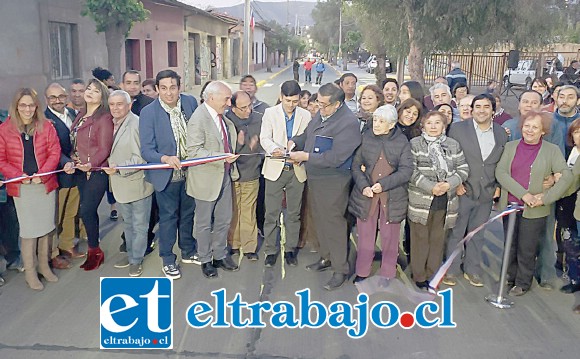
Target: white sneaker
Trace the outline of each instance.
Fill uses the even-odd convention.
[[[201,265],[198,254],[197,253],[192,256],[188,257],[184,257],[181,259],[182,263],[191,264]]]

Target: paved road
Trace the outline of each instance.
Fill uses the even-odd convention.
[[[359,340],[350,339],[344,329],[274,329],[268,326],[261,329],[191,329],[185,321],[185,311],[191,303],[202,300],[212,302],[211,291],[227,287],[229,300],[238,291],[248,303],[261,300],[298,302],[293,292],[306,288],[312,288],[312,299],[328,304],[339,300],[355,303],[358,292],[351,283],[334,292],[327,292],[320,288],[329,278],[330,273],[314,274],[306,271],[303,267],[319,258],[306,247],[299,255],[299,267],[286,269],[283,279],[280,259],[276,268],[264,270],[262,253],[258,263],[242,261],[240,271],[235,273],[222,273],[216,281],[203,278],[199,265],[183,265],[183,277],[174,283],[174,349],[169,351],[100,351],[99,346],[99,277],[123,277],[126,271],[113,268],[113,264],[122,257],[117,251],[122,226],[108,219],[106,200],[101,207],[102,246],[108,258],[98,271],[86,272],[78,268],[79,261],[72,270],[58,271],[60,282],[47,285],[43,292],[37,293],[27,288],[22,275],[12,272],[6,276],[7,284],[0,289],[0,359],[39,358],[130,358],[139,356],[143,358],[163,357],[170,358],[300,358],[308,359],[337,358],[545,358],[577,358],[580,341],[580,316],[572,314],[571,308],[580,298],[562,294],[557,291],[547,292],[534,285],[530,293],[516,300],[516,306],[510,310],[497,310],[485,303],[484,296],[496,288],[503,238],[500,223],[493,223],[487,232],[485,288],[473,288],[462,279],[454,289],[454,317],[457,329],[403,329],[399,326],[389,329],[370,328],[366,336]],[[292,77],[291,71],[287,70],[273,79],[265,71],[255,74],[259,81],[265,80],[257,95],[272,105],[277,99],[279,83]],[[388,300],[397,303],[402,310],[409,310],[416,306],[401,294],[378,293],[371,296],[371,303]],[[145,260],[144,276],[161,276],[160,261],[156,252]],[[399,271],[401,283],[410,283],[408,273]],[[325,79],[332,80],[337,76],[330,70]]]

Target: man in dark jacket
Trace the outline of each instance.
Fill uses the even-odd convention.
[[[344,105],[345,95],[342,89],[332,83],[321,86],[318,93],[317,104],[320,109],[319,113],[313,118],[302,135],[292,137],[298,151],[290,154],[291,159],[297,162],[305,162],[309,185],[309,195],[311,195],[315,226],[320,244],[320,259],[306,268],[311,271],[321,272],[332,267],[334,274],[324,288],[328,290],[333,290],[341,287],[348,278],[349,268],[347,260],[348,235],[346,213],[351,182],[351,174],[350,169],[354,152],[361,143],[361,138],[358,120],[349,108]]]
[[[241,247],[247,259],[254,261],[258,260],[257,247],[257,227],[256,208],[263,157],[258,155],[251,156],[240,156],[236,162],[239,174],[239,179],[233,183],[234,187],[234,212],[228,237],[233,252],[237,253]],[[262,152],[259,140],[262,118],[253,114],[250,94],[244,91],[237,91],[232,94],[231,103],[231,110],[227,112],[226,117],[230,119],[235,126],[238,137],[236,148],[236,154],[254,154]]]
[[[446,76],[447,81],[450,89],[454,89],[454,86],[460,83],[463,83],[467,84],[467,79],[466,75],[461,69],[461,65],[458,61],[454,61],[450,64],[452,69]]]
[[[482,94],[475,97],[472,103],[472,111],[473,119],[452,124],[449,131],[449,136],[459,142],[464,153],[465,159],[469,167],[469,174],[468,179],[456,189],[459,196],[459,213],[456,224],[449,234],[447,249],[447,257],[451,254],[461,239],[469,232],[480,226],[488,220],[491,212],[494,194],[498,185],[495,176],[495,170],[503,152],[508,136],[503,127],[493,124],[492,118],[496,108],[495,98],[488,94]],[[481,262],[484,238],[482,230],[474,236],[466,245],[463,269],[465,278],[472,286],[483,287]],[[453,263],[443,283],[450,285],[456,285],[456,277],[460,272],[461,259],[457,258]]]
[[[139,116],[142,109],[149,104],[154,101],[154,99],[145,95],[141,91],[141,80],[139,72],[132,70],[128,70],[123,74],[122,79],[121,88],[127,92],[130,96],[132,100],[131,112]]]
[[[53,268],[64,269],[71,268],[71,259],[84,257],[85,253],[79,253],[75,247],[74,241],[75,237],[75,218],[78,212],[80,200],[80,196],[76,181],[76,175],[62,172],[58,174],[59,189],[58,192],[58,219],[57,224],[58,241],[52,242],[52,251],[51,255]],[[45,89],[45,97],[48,106],[45,111],[45,117],[52,123],[56,130],[61,148],[61,157],[59,168],[60,169],[67,163],[73,161],[69,158],[72,152],[72,146],[70,138],[70,128],[77,114],[75,110],[65,106],[68,96],[64,87],[57,83],[52,83]],[[63,256],[59,255],[59,249]]]

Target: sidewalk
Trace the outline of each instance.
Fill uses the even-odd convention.
[[[268,80],[271,80],[291,67],[291,63],[289,66],[281,66],[283,67],[272,66],[272,72],[267,72],[265,68],[258,70],[254,72],[250,73],[257,81],[257,86],[260,87],[264,85]],[[228,84],[235,90],[239,88],[239,84],[241,79],[245,74],[239,75],[226,79],[221,80]],[[194,86],[192,90],[186,92],[192,95],[199,99],[201,91],[203,84]]]

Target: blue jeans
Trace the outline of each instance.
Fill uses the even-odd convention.
[[[123,218],[124,224],[124,229],[127,253],[130,264],[140,264],[143,260],[147,245],[148,233],[148,226],[151,208],[152,199],[152,195],[150,195],[143,199],[128,203],[118,203],[118,208]]]
[[[159,212],[159,254],[163,261],[163,265],[175,264],[176,260],[176,255],[172,252],[174,247],[178,233],[178,244],[182,254],[182,258],[193,256],[197,250],[197,244],[196,240],[193,236],[193,221],[196,205],[194,199],[186,194],[186,180],[181,181],[172,182],[162,191],[155,191]]]

